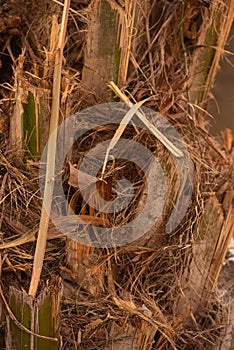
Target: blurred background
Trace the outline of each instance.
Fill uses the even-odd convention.
[[[214,98],[210,103],[209,109],[211,114],[213,115],[215,119],[212,123],[212,128],[214,135],[226,128],[230,128],[234,134],[234,26],[233,24],[226,49],[231,53],[226,53],[223,57],[221,62],[220,69],[215,81],[214,87],[212,91]]]

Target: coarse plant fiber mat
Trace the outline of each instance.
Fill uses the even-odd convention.
[[[175,349],[179,350],[214,349],[227,323],[228,311],[223,305],[221,296],[214,291],[207,304],[203,305],[192,314],[192,321],[186,322],[191,313],[187,307],[179,314],[177,307],[184,292],[183,277],[194,253],[193,245],[199,234],[205,208],[211,209],[207,203],[213,195],[217,198],[210,204],[214,215],[221,210],[224,219],[228,217],[230,202],[225,194],[233,189],[233,138],[226,132],[219,141],[210,135],[209,128],[212,118],[206,110],[211,82],[217,71],[218,62],[223,49],[230,25],[227,20],[220,23],[220,13],[226,11],[231,5],[231,1],[148,1],[136,1],[136,8],[133,13],[129,1],[112,1],[108,4],[118,11],[122,21],[126,18],[130,21],[127,41],[121,36],[120,45],[130,45],[132,49],[124,57],[125,65],[119,87],[133,103],[149,98],[144,105],[166,116],[183,138],[194,166],[195,184],[191,203],[184,219],[173,233],[165,236],[163,221],[156,229],[154,245],[147,239],[119,248],[93,249],[84,266],[77,262],[83,282],[80,281],[70,259],[77,246],[73,244],[50,222],[43,269],[39,287],[39,293],[56,277],[62,278],[63,292],[61,303],[61,332],[63,349],[97,349],[138,348],[130,342],[135,337],[142,345],[142,349]],[[1,282],[3,294],[8,301],[10,286],[27,292],[29,288],[42,202],[39,186],[39,158],[47,139],[51,106],[53,74],[59,25],[62,14],[61,2],[44,0],[39,3],[28,0],[1,1],[0,10],[1,37],[0,44],[1,73],[0,82],[1,124],[0,183]],[[79,111],[96,104],[107,102],[94,88],[85,85],[82,74],[86,57],[87,30],[91,15],[90,10],[95,1],[71,1],[68,21],[61,82],[60,122]],[[82,202],[79,190],[71,181],[72,170],[76,174],[77,166],[85,153],[97,143],[112,139],[117,129],[116,125],[110,123],[84,134],[73,146],[72,153],[64,163],[63,171],[64,191],[76,214],[95,216],[113,226],[125,223],[134,218],[142,202],[145,185],[144,174],[133,163],[121,161],[115,164],[108,162],[105,174],[115,183],[124,177],[134,184],[135,198],[122,213],[110,215],[95,213]],[[173,162],[168,151],[154,136],[145,130],[137,130],[128,125],[123,135],[128,139],[133,139],[157,154],[166,173],[169,192],[164,213],[165,222],[176,192],[176,176]],[[9,124],[19,113],[23,113],[33,100],[36,120],[42,118],[43,122],[39,122],[23,136],[23,147],[16,147],[17,139],[12,140]],[[6,309],[0,307],[1,325],[1,348],[5,347]],[[40,132],[44,135],[33,156],[30,142],[35,132],[35,140],[39,140]],[[223,25],[222,36],[216,37],[219,25]],[[208,57],[205,68],[201,68],[204,55]],[[147,348],[143,341],[144,335],[152,346]],[[114,101],[118,97],[106,86]],[[220,253],[219,260],[223,259],[223,248],[219,245]],[[135,12],[134,26],[130,20]],[[87,255],[87,250],[83,249],[80,254]]]

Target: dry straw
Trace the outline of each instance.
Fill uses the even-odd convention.
[[[1,299],[6,301],[5,313],[17,324],[7,305],[10,286],[28,290],[31,278],[30,295],[36,295],[40,278],[40,290],[52,281],[54,275],[63,277],[63,297],[61,301],[61,333],[64,349],[119,349],[132,350],[134,344],[136,349],[142,349],[213,350],[227,321],[227,315],[222,297],[216,294],[216,285],[219,273],[233,229],[233,212],[230,208],[232,197],[232,170],[233,154],[231,133],[224,134],[224,147],[209,134],[208,124],[209,116],[205,112],[205,106],[197,103],[197,87],[204,87],[208,92],[230,26],[233,9],[233,1],[221,2],[186,1],[182,12],[181,2],[154,1],[149,5],[148,1],[124,2],[107,1],[110,5],[118,7],[128,37],[121,39],[121,45],[127,49],[123,51],[122,84],[111,83],[110,87],[117,97],[132,108],[127,97],[131,95],[134,102],[145,101],[145,105],[166,116],[171,120],[186,142],[195,167],[196,184],[190,208],[182,223],[172,235],[166,235],[163,224],[157,225],[157,235],[153,245],[147,237],[143,241],[124,247],[99,251],[90,249],[90,253],[77,247],[77,254],[86,253],[82,261],[76,262],[79,267],[79,276],[73,269],[68,257],[68,243],[51,223],[42,224],[41,203],[38,186],[38,161],[27,159],[22,167],[7,146],[6,134],[0,136],[1,147],[0,160],[0,220],[1,278],[2,282]],[[67,27],[67,44],[64,52],[65,60],[61,71],[62,49],[51,54],[50,49],[61,46],[49,45],[51,16],[61,13],[61,3],[44,0],[39,4],[27,0],[30,23],[22,23],[22,40],[26,49],[18,64],[15,85],[31,92],[30,85],[50,102],[50,91],[52,84],[52,71],[58,69],[54,93],[57,97],[56,117],[53,129],[57,127],[59,92],[63,97],[60,104],[61,118],[79,110],[103,101],[97,93],[87,91],[80,80],[84,61],[84,37],[87,33],[87,1],[73,3]],[[168,178],[168,186],[171,190],[168,200],[170,209],[177,189],[173,163],[169,159],[171,154],[181,156],[177,149],[158,133],[152,134],[152,126],[143,119],[149,132],[131,128],[131,123],[123,125],[119,130],[113,125],[103,126],[80,139],[74,146],[74,152],[62,171],[64,179],[64,190],[69,200],[73,201],[78,211],[82,208],[76,223],[85,216],[88,223],[100,220],[105,226],[128,222],[144,205],[144,181],[140,181],[141,171],[133,166],[126,171],[126,164],[107,163],[105,170],[107,174],[117,181],[119,175],[132,177],[136,192],[136,200],[123,212],[112,217],[95,212],[81,200],[79,190],[70,177],[86,152],[97,142],[109,140],[113,145],[122,133],[151,149],[161,159],[166,172],[172,174]],[[208,299],[195,311],[188,302],[190,296],[201,296],[197,275],[204,260],[207,265],[206,278],[209,282]],[[7,115],[16,115],[15,105],[20,113],[20,105],[14,104],[14,99],[23,97],[7,83],[0,86],[2,111]],[[201,50],[215,53],[215,59],[207,76],[199,57]],[[202,41],[212,23],[215,35],[221,34],[217,42],[204,46]],[[210,232],[212,245],[211,254],[204,254],[207,242],[202,239],[204,232]],[[222,23],[212,22],[213,14],[218,12],[224,15]],[[61,222],[68,232],[72,230],[65,218]],[[205,220],[209,209],[213,208],[211,220]],[[34,243],[37,239],[38,248],[34,259]],[[37,21],[40,6],[45,10]],[[10,47],[16,44],[9,40],[8,49],[15,53]],[[81,276],[88,277],[88,281],[81,282]],[[41,229],[38,237],[38,225],[41,220]],[[123,17],[125,5],[128,18]],[[222,228],[218,234],[216,222]],[[191,269],[197,273],[191,278]],[[52,167],[48,179],[53,177]],[[194,69],[193,62],[199,64]],[[83,174],[85,182],[88,174]]]
[[[60,97],[61,78],[63,54],[68,17],[68,13],[70,5],[70,0],[65,1],[58,44],[55,54],[54,77],[53,82],[52,105],[50,125],[50,130],[48,143],[47,162],[46,170],[45,189],[42,206],[39,230],[38,235],[32,274],[29,291],[29,295],[36,296],[38,286],[42,268],[46,246],[48,228],[50,216],[50,208],[52,203],[53,193],[53,180],[55,175],[54,172],[56,152],[57,136],[57,130],[59,119]]]

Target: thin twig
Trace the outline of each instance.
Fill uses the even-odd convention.
[[[56,151],[57,131],[59,116],[60,94],[62,63],[64,45],[67,25],[70,0],[65,0],[58,46],[55,55],[55,62],[53,82],[53,94],[49,137],[48,144],[45,187],[40,222],[37,243],[34,258],[33,268],[30,286],[29,290],[29,294],[35,298],[40,278],[46,248],[47,234],[50,214],[50,210],[52,202],[54,183],[53,183],[55,164]]]
[[[121,121],[119,126],[116,131],[107,149],[103,165],[102,171],[102,175],[104,174],[108,160],[109,154],[112,149],[113,149],[123,133],[126,127],[129,123],[134,115],[143,104],[147,100],[143,100],[143,101],[137,103],[134,105],[133,103],[130,109]]]
[[[176,157],[181,158],[179,157],[183,157],[183,152],[179,149],[165,136],[148,120],[144,114],[139,111],[136,111],[136,114],[139,118],[153,134],[153,135],[159,139],[159,140],[168,150],[170,152]],[[133,104],[124,93],[122,93],[116,84],[112,81],[108,85],[112,91],[125,103],[130,107],[134,106],[133,105]]]

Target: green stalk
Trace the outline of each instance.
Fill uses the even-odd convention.
[[[38,131],[36,120],[35,105],[34,97],[32,93],[33,92],[29,92],[27,100],[27,103],[24,103],[23,106],[24,111],[23,118],[23,137],[26,148],[27,153],[32,156],[37,156],[39,153],[39,149],[37,133]]]
[[[47,349],[54,350],[58,350],[60,346],[59,341],[59,307],[61,295],[61,290],[60,281],[56,280],[51,287],[46,288],[39,296],[36,300],[29,296],[24,292],[18,290],[13,287],[10,287],[10,292],[7,321],[7,349],[16,350],[42,350]]]
[[[204,121],[204,110],[207,106],[207,98],[218,70],[220,58],[224,51],[224,47],[233,21],[234,11],[234,4],[233,0],[227,0],[226,3],[220,1],[211,5],[210,14],[210,19],[207,23],[204,23],[204,27],[201,31],[200,37],[197,44],[198,47],[193,58],[192,68],[190,73],[192,77],[192,83],[190,89],[190,100],[196,107],[196,105],[200,107],[197,114],[197,122],[200,127],[205,128]]]
[[[117,84],[118,74],[118,69],[120,60],[119,39],[120,41],[118,28],[119,20],[119,15],[118,10],[112,9],[108,1],[109,0],[98,0],[93,2],[90,14],[90,18],[87,37],[87,43],[85,57],[85,62],[82,74],[82,80],[88,90],[92,90],[94,92],[102,99],[109,102],[112,98],[112,92],[108,89],[107,84],[110,80],[114,80]]]

